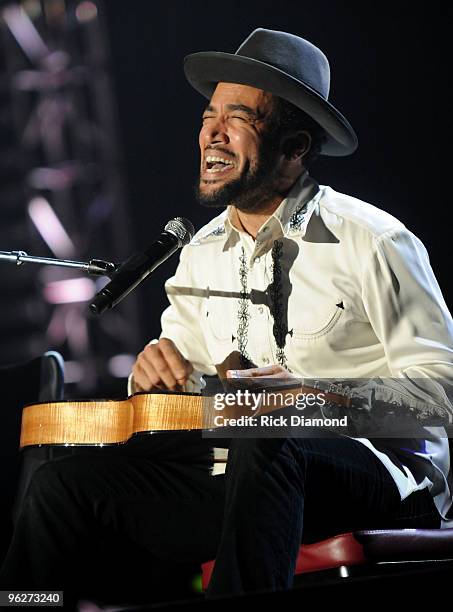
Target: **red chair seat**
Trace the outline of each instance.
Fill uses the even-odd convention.
[[[343,565],[358,565],[366,562],[362,545],[357,541],[352,533],[338,535],[323,541],[310,544],[305,544],[300,547],[296,565],[295,575],[305,573],[334,568]],[[214,568],[215,561],[210,561],[202,564],[202,583],[204,591],[207,588]]]
[[[444,560],[453,560],[453,528],[447,529],[425,529],[365,530],[338,535],[322,541],[311,544],[305,544],[300,547],[296,564],[295,575],[340,567],[387,561]],[[210,561],[202,564],[202,584],[204,590],[208,586],[214,566],[215,561]]]

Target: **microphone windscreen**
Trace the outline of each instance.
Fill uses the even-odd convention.
[[[170,232],[178,238],[180,248],[181,247],[187,245],[191,240],[195,233],[194,227],[190,221],[184,218],[180,217],[176,217],[168,222],[165,226],[165,231]]]

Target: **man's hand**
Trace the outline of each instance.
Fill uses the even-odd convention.
[[[296,378],[282,366],[274,364],[269,366],[238,370],[227,370],[226,374],[228,378],[261,378],[272,379],[276,378],[281,379],[285,379]]]
[[[154,388],[179,391],[187,381],[194,369],[191,363],[185,359],[172,340],[166,338],[162,338],[156,343],[148,344],[138,356],[136,361],[132,369],[133,379],[133,386],[135,391],[148,391]]]
[[[274,364],[269,366],[235,370],[227,370],[226,375],[229,387],[233,389],[250,389],[254,390],[273,389],[283,389],[294,388],[300,385],[300,381],[290,372],[280,365]]]

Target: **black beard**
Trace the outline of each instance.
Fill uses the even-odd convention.
[[[195,197],[202,206],[212,208],[225,207],[232,205],[242,211],[258,210],[262,204],[266,203],[275,195],[276,161],[277,153],[271,143],[265,142],[260,147],[256,169],[250,170],[249,163],[245,166],[240,176],[228,182],[223,186],[209,194],[202,193],[200,189],[200,181],[198,180],[195,186]]]

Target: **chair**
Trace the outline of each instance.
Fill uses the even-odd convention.
[[[0,485],[2,493],[2,504],[0,510],[0,523],[3,527],[0,533],[0,554],[4,554],[10,538],[12,526],[11,522],[17,514],[25,491],[35,466],[35,461],[30,462],[25,453],[22,459],[19,450],[19,444],[22,407],[27,404],[45,401],[57,401],[63,397],[64,375],[63,360],[60,354],[54,351],[48,351],[43,355],[23,363],[0,367],[0,381],[2,392],[2,406],[0,434]]]
[[[304,545],[300,547],[295,570],[295,584],[308,581],[312,583],[334,578],[344,579],[367,578],[396,574],[412,572],[416,563],[418,569],[438,567],[444,569],[447,565],[453,571],[453,529],[401,529],[397,530],[364,530],[341,534],[316,543]],[[210,561],[202,564],[202,587],[206,591],[216,561]]]
[[[334,536],[322,541],[301,546],[297,557],[294,584],[316,583],[328,579],[353,579],[375,578],[379,576],[398,575],[414,571],[415,567],[420,570],[443,570],[448,568],[453,572],[453,528],[446,529],[401,529],[359,530]],[[202,564],[202,589],[207,589],[215,564],[214,560]],[[450,448],[450,455],[453,459],[453,440],[449,438]]]

